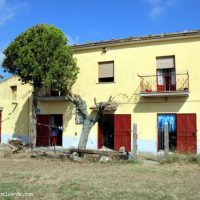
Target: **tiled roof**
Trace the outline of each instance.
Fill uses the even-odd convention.
[[[149,41],[153,41],[170,39],[183,38],[196,37],[200,36],[200,30],[197,30],[193,31],[189,31],[170,33],[163,33],[154,35],[138,36],[135,37],[133,36],[127,38],[121,39],[113,39],[104,41],[92,42],[87,43],[83,44],[72,45],[71,47],[76,51],[77,50],[87,49],[99,47],[103,47],[117,45],[131,43],[135,43]]]

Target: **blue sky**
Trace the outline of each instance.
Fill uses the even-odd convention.
[[[44,23],[54,25],[62,30],[69,39],[70,44],[78,44],[115,38],[125,38],[131,36],[139,36],[143,35],[164,33],[200,29],[200,0],[0,0],[0,65],[4,57],[3,50],[17,35],[34,25]],[[2,70],[0,68],[0,74],[2,74]]]

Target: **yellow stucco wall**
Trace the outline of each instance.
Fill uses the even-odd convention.
[[[31,86],[27,84],[26,85],[22,85],[17,76],[8,79],[1,82],[0,85],[0,107],[2,107],[2,120],[1,124],[2,142],[7,142],[7,139],[13,137],[27,137],[24,139],[28,140],[29,124],[29,118],[31,110]],[[10,88],[13,86],[17,86],[16,98],[13,97],[12,89]]]
[[[80,72],[78,80],[74,87],[74,92],[79,94],[86,100],[89,107],[94,105],[93,100],[95,96],[98,101],[106,101],[111,94],[118,103],[118,108],[115,113],[118,114],[132,114],[132,123],[138,123],[138,128],[139,140],[151,140],[157,142],[157,113],[197,113],[197,130],[200,125],[200,121],[199,117],[200,111],[200,94],[199,90],[200,80],[200,75],[199,71],[200,61],[199,53],[200,49],[200,38],[194,38],[192,39],[184,39],[169,41],[143,43],[141,44],[107,47],[107,52],[102,54],[102,48],[91,49],[79,51],[75,51],[75,56],[77,59]],[[189,73],[189,77],[190,93],[188,98],[184,97],[152,98],[140,98],[138,94],[139,90],[140,79],[136,74],[145,75],[156,75],[156,57],[161,56],[168,56],[170,55],[175,55],[175,59],[176,73]],[[98,83],[98,63],[103,61],[114,61],[114,73],[115,83]],[[92,129],[97,134],[97,125]],[[200,133],[198,132],[197,138],[200,139]]]
[[[156,151],[157,141],[157,113],[197,113],[197,130],[200,125],[200,91],[199,93],[200,77],[199,69],[200,63],[200,59],[199,55],[200,49],[200,36],[199,38],[181,39],[164,41],[133,44],[107,47],[107,52],[102,54],[102,47],[92,49],[78,50],[74,52],[74,56],[80,69],[77,82],[73,87],[73,92],[80,95],[87,102],[88,108],[88,112],[91,112],[90,107],[94,106],[94,97],[98,102],[107,100],[111,95],[114,99],[118,103],[118,107],[114,114],[131,114],[132,124],[137,122],[138,128],[139,149]],[[156,75],[156,57],[161,56],[167,56],[169,55],[175,55],[175,59],[176,73],[184,73],[188,71],[189,75],[190,93],[188,98],[184,97],[178,97],[140,98],[139,91],[140,79],[136,74],[145,75]],[[15,132],[24,133],[28,128],[28,122],[24,123],[28,118],[23,117],[28,116],[29,110],[27,97],[30,96],[30,85],[22,86],[18,86],[21,90],[17,98],[19,101],[15,111],[12,114],[12,104],[10,90],[11,82],[16,83],[16,79],[10,79],[0,84],[0,93],[1,103],[0,107],[3,107],[2,118],[2,133],[10,134]],[[40,114],[63,114],[63,124],[64,128],[63,135],[63,144],[68,146],[77,144],[81,130],[81,125],[75,125],[75,108],[71,103],[63,102],[40,102],[38,106],[40,110]],[[114,83],[98,83],[98,63],[104,61],[114,61]],[[91,130],[89,141],[89,146],[97,148],[97,123]],[[196,139],[200,140],[200,134],[198,131]],[[24,108],[23,114],[19,113]],[[13,122],[18,122],[18,126]]]

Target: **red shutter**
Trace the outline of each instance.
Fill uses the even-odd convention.
[[[181,153],[196,153],[197,149],[196,132],[197,134],[196,125],[196,114],[177,114],[177,151]]]
[[[114,115],[114,150],[118,151],[121,146],[124,146],[127,151],[131,151],[131,115],[129,114],[118,114]]]
[[[49,115],[37,115],[37,123],[40,123],[44,125],[42,125],[37,124],[37,131],[36,142],[36,146],[49,146],[50,142],[50,134],[49,127],[47,126],[43,126],[49,124]]]
[[[160,92],[165,91],[165,77],[164,79],[163,71],[161,69],[157,69],[156,74],[157,74],[156,78],[157,84],[157,91]]]
[[[2,112],[0,110],[0,144],[1,142],[1,131],[2,119],[2,115],[1,117]]]

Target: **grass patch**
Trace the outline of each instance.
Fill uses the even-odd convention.
[[[73,198],[76,197],[81,190],[81,186],[80,181],[81,180],[73,179],[68,182],[70,183],[65,183],[60,186],[57,191],[58,193],[63,195],[69,198]]]
[[[174,154],[170,154],[168,155],[170,156],[166,157],[163,156],[159,158],[160,164],[164,164],[179,163],[186,163],[199,164],[200,166],[200,156],[198,155],[187,154],[183,154],[173,153]]]
[[[0,160],[0,193],[7,192],[33,193],[33,197],[28,198],[18,197],[15,198],[7,197],[3,199],[47,199],[45,200],[66,199],[97,200],[101,199],[106,200],[133,200],[145,200],[149,199],[158,200],[169,200],[173,199],[180,200],[190,199],[195,200],[200,200],[200,192],[199,188],[200,182],[200,166],[192,163],[198,163],[199,157],[184,156],[186,160],[183,161],[176,155],[169,161],[177,163],[166,166],[164,165],[154,165],[146,163],[137,164],[127,161],[113,163],[111,162],[107,164],[83,162],[83,163],[66,162],[49,160],[25,159],[21,162],[8,158]]]
[[[28,189],[28,187],[24,185],[20,184],[17,182],[1,182],[0,185],[0,193],[3,194],[3,193],[7,195],[8,196],[0,196],[0,199],[9,200],[16,199],[16,195],[13,193],[27,193]]]

